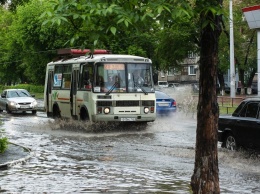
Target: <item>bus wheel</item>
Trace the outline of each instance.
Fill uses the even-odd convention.
[[[90,120],[89,119],[88,114],[86,109],[84,108],[82,108],[80,112],[80,119],[84,121]]]
[[[60,111],[57,105],[53,107],[53,117],[54,119],[61,118]]]

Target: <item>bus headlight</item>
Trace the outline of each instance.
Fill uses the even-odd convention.
[[[104,112],[105,114],[109,114],[110,113],[110,109],[111,108],[108,107],[104,108]]]
[[[144,112],[145,114],[149,113],[149,108],[148,107],[144,107]]]

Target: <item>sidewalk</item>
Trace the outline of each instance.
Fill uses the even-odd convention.
[[[9,143],[8,146],[7,150],[4,153],[0,154],[0,170],[8,168],[8,167],[19,163],[23,163],[24,162],[30,158],[32,154],[30,149],[24,147],[13,143]]]

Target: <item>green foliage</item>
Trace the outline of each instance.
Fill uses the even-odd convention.
[[[50,6],[49,1],[31,0],[29,2],[17,7],[16,12],[13,13],[6,10],[0,10],[0,24],[1,28],[0,33],[0,51],[1,55],[0,64],[0,77],[1,83],[10,85],[18,83],[25,83],[23,82],[38,84],[44,84],[45,71],[47,63],[53,60],[56,55],[56,49],[64,46],[64,42],[66,42],[66,33],[63,32],[54,25],[48,25],[42,26],[44,19],[38,17]]]
[[[247,72],[243,75],[241,73],[239,79],[243,81],[242,76],[245,81],[249,79],[248,77],[253,69],[256,68],[257,51],[256,38],[256,33],[254,30],[250,30],[248,27],[247,21],[243,20],[243,15],[242,8],[258,4],[257,0],[245,0],[241,1],[233,1],[233,11],[234,45],[234,52],[236,69],[238,69],[238,72]],[[229,1],[224,1],[223,8],[225,12],[224,13],[223,21],[224,27],[223,32],[220,37],[219,46],[219,64],[218,66],[221,72],[226,73],[230,66],[230,49],[229,18]],[[252,41],[250,41],[252,37]],[[245,83],[242,84],[245,85]]]
[[[4,153],[4,152],[8,147],[8,142],[9,144],[8,139],[8,138],[3,136],[4,132],[5,131],[0,129],[0,154],[3,153]],[[0,122],[1,125],[3,123],[1,122]]]
[[[44,86],[35,85],[27,84],[17,84],[19,85],[11,86],[0,85],[0,89],[1,91],[7,89],[25,89],[31,93],[33,94],[36,93],[43,93],[44,91]]]
[[[4,152],[8,147],[8,139],[5,137],[0,137],[0,153],[4,153]]]

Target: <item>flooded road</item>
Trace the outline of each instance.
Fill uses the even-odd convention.
[[[8,115],[4,113],[0,115],[6,134],[10,141],[32,149],[33,157],[24,164],[18,164],[6,170],[0,172],[0,192],[7,193],[30,193],[34,192],[61,193],[159,193],[190,193],[190,181],[194,166],[194,153],[196,130],[196,120],[178,111],[169,117],[158,117],[156,121],[147,125],[121,124],[114,124],[108,125],[102,124],[90,125],[76,121],[56,121],[47,118],[45,113],[38,112],[36,117],[30,114],[23,114]],[[230,152],[219,147],[219,164],[221,193],[260,193],[259,183],[260,179],[260,160],[242,152]]]

